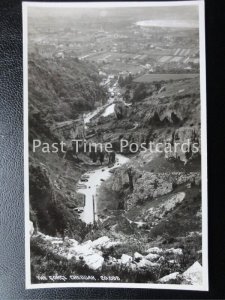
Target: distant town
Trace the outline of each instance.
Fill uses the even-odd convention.
[[[133,20],[124,24],[124,26],[118,27],[113,26],[109,21],[104,23],[95,23],[91,25],[86,21],[81,19],[75,26],[68,27],[60,26],[61,22],[58,23],[60,28],[46,26],[49,21],[42,18],[41,22],[32,28],[33,32],[29,40],[29,51],[35,51],[45,57],[49,57],[61,59],[68,57],[91,62],[98,65],[102,72],[118,75],[118,74],[125,75],[131,74],[137,76],[145,74],[158,73],[196,73],[199,69],[199,57],[198,28],[154,27],[143,26]]]

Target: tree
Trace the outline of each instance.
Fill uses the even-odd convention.
[[[122,87],[124,86],[124,80],[122,75],[120,75],[118,81],[119,86]]]
[[[129,74],[126,78],[126,84],[130,84],[132,82],[133,78],[131,73],[129,73]]]
[[[101,166],[104,161],[104,153],[101,151],[99,154],[99,159]]]
[[[127,172],[129,180],[129,185],[130,191],[133,191],[133,171],[131,167],[127,169]]]
[[[133,98],[134,101],[139,101],[143,99],[147,96],[145,85],[143,82],[141,83],[135,88]]]
[[[109,160],[109,164],[114,164],[115,163],[115,159],[116,155],[114,151],[110,153]]]

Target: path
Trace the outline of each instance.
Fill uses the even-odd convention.
[[[83,177],[87,177],[88,181],[84,183],[80,181],[79,180],[78,185],[82,184],[84,187],[77,190],[78,193],[81,193],[85,195],[85,204],[83,213],[80,216],[82,221],[86,223],[93,223],[94,219],[93,199],[93,195],[96,203],[97,198],[96,196],[97,190],[103,182],[102,180],[107,180],[113,174],[109,171],[120,166],[128,162],[129,160],[130,159],[120,154],[116,154],[116,162],[114,166],[110,168],[106,166],[99,168],[94,171],[89,171],[84,174]],[[97,206],[95,202],[95,204],[95,209]],[[97,220],[97,216],[96,214],[96,218]]]

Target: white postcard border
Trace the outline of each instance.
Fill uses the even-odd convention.
[[[205,45],[205,6],[203,0],[198,1],[162,2],[85,2],[22,2],[23,24],[23,104],[24,102],[23,111],[24,117],[23,121],[24,129],[24,193],[25,203],[24,205],[25,217],[25,289],[60,288],[72,288],[91,287],[95,288],[99,287],[106,288],[138,288],[178,290],[205,291],[209,291],[208,274],[208,213],[207,158],[207,133],[206,110],[206,78]],[[199,11],[200,63],[200,87],[201,109],[201,149],[202,161],[201,166],[202,188],[202,251],[203,283],[201,286],[170,284],[127,283],[99,283],[91,282],[83,283],[77,282],[31,284],[30,251],[29,216],[29,157],[28,126],[28,32],[27,11],[28,7],[114,7],[135,7],[180,6],[198,5]]]

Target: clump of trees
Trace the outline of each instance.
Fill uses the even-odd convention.
[[[120,75],[118,79],[118,83],[121,88],[131,83],[133,79],[132,73],[131,75],[129,72],[129,75],[124,77],[125,76]]]
[[[136,102],[144,99],[145,97],[146,99],[147,94],[146,87],[144,83],[141,83],[139,84],[135,87],[133,97],[133,101]]]
[[[97,101],[101,101],[104,102],[107,98],[107,92],[105,88],[100,85],[101,79],[96,68],[91,64],[87,62],[83,62],[66,57],[62,60],[47,59],[37,54],[29,54],[29,105],[33,104],[37,108],[41,111],[48,111],[48,117],[58,122],[64,121],[70,119],[75,119],[82,112],[93,109]]]
[[[113,151],[109,153],[108,154],[103,151],[91,151],[89,156],[92,160],[94,163],[98,161],[99,161],[101,165],[103,164],[107,156],[108,156],[108,165],[113,165],[115,162],[116,153]]]

